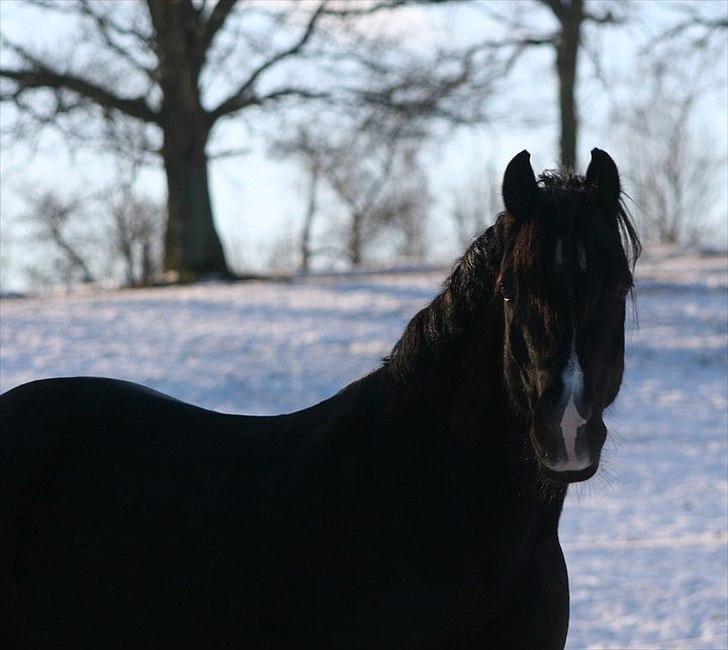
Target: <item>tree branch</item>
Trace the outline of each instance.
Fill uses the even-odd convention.
[[[564,17],[565,10],[564,6],[561,2],[561,0],[540,0],[538,1],[550,8],[556,17],[561,21]]]
[[[356,8],[325,9],[324,13],[329,16],[346,17],[356,17],[374,14],[383,10],[388,10],[404,6],[408,4],[419,3],[424,4],[428,2],[435,3],[443,1],[441,0],[413,0],[385,0],[381,0],[363,8],[358,2],[355,4]]]
[[[601,14],[597,14],[590,11],[584,11],[582,15],[583,20],[592,23],[602,25],[623,25],[626,21],[625,16],[616,14],[610,9],[609,9]]]
[[[204,30],[201,45],[201,51],[207,51],[216,35],[223,26],[237,4],[238,0],[218,0],[204,26]]]
[[[239,87],[236,91],[223,101],[209,113],[209,119],[211,124],[222,116],[228,115],[249,105],[262,103],[265,99],[269,99],[277,95],[282,96],[281,90],[263,98],[254,96],[254,87],[259,78],[267,71],[280,62],[299,53],[309,40],[316,30],[317,24],[322,15],[324,15],[328,0],[323,0],[312,14],[303,32],[292,46],[273,55],[257,67]],[[301,97],[306,97],[307,91],[287,91],[285,94],[296,94]]]
[[[215,161],[230,158],[249,155],[251,151],[251,147],[236,147],[232,148],[222,149],[206,154],[209,161]]]
[[[413,124],[415,119],[429,116],[443,119],[455,124],[472,124],[487,120],[482,108],[482,93],[487,92],[497,79],[506,75],[521,54],[530,46],[553,45],[556,41],[556,33],[494,40],[485,40],[463,51],[442,52],[432,59],[425,70],[418,66],[411,70],[404,69],[398,75],[399,79],[389,84],[352,91],[359,102],[387,109],[402,116]],[[430,72],[444,68],[451,68],[447,74]],[[463,88],[467,88],[466,98],[458,92]],[[457,64],[457,68],[452,70],[452,64]],[[382,70],[379,75],[386,77]]]
[[[92,20],[96,26],[97,30],[103,41],[108,47],[133,67],[144,74],[153,81],[156,81],[154,70],[147,67],[141,62],[125,47],[112,35],[131,36],[139,40],[140,36],[136,31],[125,29],[120,26],[109,18],[95,11],[87,0],[79,0],[80,13]]]
[[[257,96],[255,103],[259,105],[269,101],[273,101],[289,97],[295,97],[308,100],[319,99],[327,99],[331,97],[330,93],[321,91],[315,91],[303,88],[282,88],[261,96]]]
[[[703,33],[701,38],[695,40],[694,44],[700,47],[708,40],[710,36],[716,32],[728,30],[728,18],[724,17],[716,18],[704,16],[692,6],[688,5],[678,7],[679,12],[686,17],[680,20],[670,27],[663,30],[645,44],[642,51],[646,52],[657,45],[679,38],[684,34],[694,28],[700,29]]]
[[[114,20],[108,15],[103,15],[94,10],[88,3],[88,0],[76,0],[75,4],[69,0],[62,2],[55,0],[23,0],[29,5],[43,9],[71,15],[79,15],[80,13],[88,17],[101,18],[107,28],[122,36],[129,36],[134,38],[141,44],[148,47],[150,43],[150,36],[128,26],[123,26]],[[88,6],[84,9],[83,4]]]
[[[143,97],[133,98],[122,98],[92,82],[70,73],[62,73],[51,70],[18,46],[9,45],[13,50],[26,60],[30,67],[23,69],[0,68],[0,77],[14,81],[17,85],[15,94],[27,89],[49,89],[60,90],[65,89],[92,100],[103,107],[118,110],[123,113],[146,122],[159,123],[159,116],[147,103]],[[12,97],[5,97],[6,101]]]

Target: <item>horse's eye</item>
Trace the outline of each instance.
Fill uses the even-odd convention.
[[[501,284],[501,290],[504,300],[508,302],[512,300],[514,296],[513,286],[509,283],[505,282]]]

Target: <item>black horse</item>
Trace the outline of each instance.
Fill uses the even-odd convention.
[[[623,374],[625,300],[632,285],[631,265],[639,253],[639,241],[621,202],[617,168],[607,154],[595,148],[586,176],[544,172],[537,181],[525,150],[508,164],[503,183],[505,210],[456,264],[440,295],[414,317],[382,366],[328,400],[300,412],[272,417],[233,416],[207,411],[128,382],[99,378],[50,379],[19,386],[0,397],[1,646],[48,648],[292,648],[373,649],[562,648],[566,639],[569,611],[568,578],[556,530],[568,483],[593,476],[607,432],[601,414],[617,395]]]

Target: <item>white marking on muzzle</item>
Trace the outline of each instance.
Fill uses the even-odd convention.
[[[586,421],[579,413],[575,403],[575,399],[581,400],[583,396],[584,382],[584,375],[577,356],[574,335],[572,338],[570,356],[562,375],[563,390],[561,403],[567,402],[561,420],[560,427],[567,455],[567,459],[558,463],[557,470],[562,471],[571,471],[584,469],[590,465],[589,458],[578,460],[576,452],[576,441],[578,430]]]

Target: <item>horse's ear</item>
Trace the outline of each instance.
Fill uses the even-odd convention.
[[[524,149],[510,161],[505,170],[502,188],[502,192],[505,208],[509,214],[518,219],[524,219],[534,214],[538,199],[538,188],[535,176],[530,163],[530,153]]]
[[[618,169],[612,158],[602,150],[594,148],[591,153],[591,160],[586,173],[586,187],[589,194],[603,211],[608,214],[614,214],[618,208],[621,191]]]

